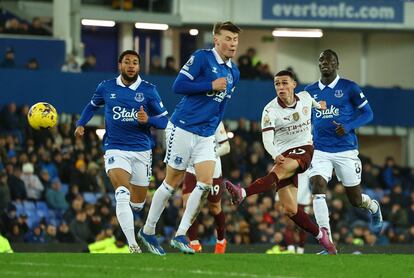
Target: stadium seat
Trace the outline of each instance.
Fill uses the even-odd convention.
[[[69,189],[69,185],[65,183],[61,183],[61,187],[60,191],[62,192],[66,195],[68,193]]]
[[[34,212],[36,211],[36,207],[34,202],[32,201],[25,201],[27,200],[23,201],[23,206],[25,211],[27,212],[29,211]]]
[[[39,224],[40,220],[39,216],[37,215],[36,211],[26,211],[27,217],[28,217],[27,219],[28,225],[30,229],[34,228],[35,226]]]
[[[23,204],[20,202],[13,202],[13,204],[16,208],[16,214],[19,216],[25,213],[25,210]]]
[[[41,218],[48,218],[49,216],[49,209],[46,203],[41,201],[39,201],[36,203],[37,211],[37,215]]]
[[[97,195],[95,193],[91,192],[85,192],[84,191],[83,196],[85,203],[96,204],[97,200]]]

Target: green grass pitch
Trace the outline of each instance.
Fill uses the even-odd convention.
[[[161,257],[149,254],[92,254],[70,253],[15,253],[15,254],[0,254],[0,277],[25,277],[119,277],[123,278],[130,277],[207,277],[220,278],[229,277],[240,278],[272,277],[276,278],[287,277],[329,277],[333,278],[340,277],[394,277],[399,278],[414,277],[414,255],[348,255],[328,256],[306,255],[276,255],[254,254],[230,254],[222,255],[206,254],[186,255],[174,253]]]

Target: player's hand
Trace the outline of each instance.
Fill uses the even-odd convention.
[[[148,121],[148,115],[145,111],[143,106],[141,106],[139,111],[137,113],[137,119],[140,124],[146,124]]]
[[[74,134],[76,137],[82,137],[84,134],[84,128],[83,126],[80,126],[76,127]]]
[[[212,87],[214,91],[221,91],[226,90],[227,86],[227,81],[225,77],[222,77],[217,79],[213,81],[212,82]]]
[[[278,165],[283,164],[285,161],[285,157],[282,155],[278,155],[275,159],[275,164]]]
[[[326,101],[320,101],[318,102],[320,106],[320,110],[326,110],[327,109],[327,105]]]
[[[335,122],[337,121],[332,121],[334,122],[332,123],[336,125],[335,131],[338,136],[342,136],[346,134],[347,132],[345,128],[344,128],[342,124]]]

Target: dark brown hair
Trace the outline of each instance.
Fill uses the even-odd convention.
[[[224,21],[226,22],[216,22],[218,23],[214,24],[213,31],[213,35],[215,35],[220,34],[221,30],[225,30],[230,31],[230,32],[239,34],[242,30],[241,28],[229,21]]]

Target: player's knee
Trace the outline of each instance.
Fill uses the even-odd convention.
[[[322,176],[315,176],[310,179],[311,184],[312,188],[312,193],[315,194],[325,194],[327,189],[327,183]]]
[[[142,202],[137,203],[131,202],[130,203],[131,208],[136,212],[139,212],[140,211],[144,208],[145,204],[145,200]]]
[[[130,192],[128,188],[124,186],[119,186],[115,191],[115,199],[117,203],[129,203],[130,201]]]
[[[208,204],[210,213],[213,215],[216,215],[220,213],[221,211],[221,207],[219,203],[211,203],[209,202]]]
[[[288,217],[292,217],[296,215],[297,213],[297,207],[293,206],[285,206],[284,209],[285,213]]]

